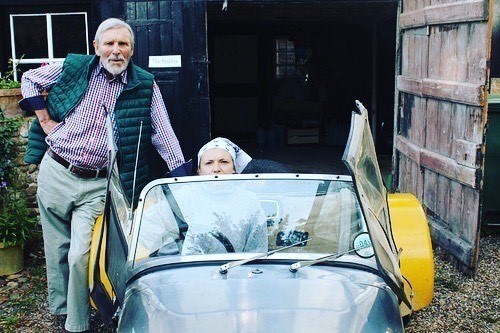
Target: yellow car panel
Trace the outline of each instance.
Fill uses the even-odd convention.
[[[434,286],[434,265],[431,239],[427,219],[419,201],[414,195],[406,193],[388,194],[388,203],[394,239],[398,249],[402,249],[400,256],[400,263],[402,274],[409,282],[413,290],[412,304],[413,310],[419,310],[429,305],[433,298]]]
[[[95,285],[95,274],[97,268],[100,279],[109,299],[113,299],[112,285],[105,271],[105,259],[106,237],[104,237],[106,233],[106,226],[103,220],[103,216],[101,215],[97,217],[94,226],[90,248],[89,261],[89,275],[88,279],[89,283],[89,288],[91,295],[91,305],[95,308],[97,308],[93,300]]]

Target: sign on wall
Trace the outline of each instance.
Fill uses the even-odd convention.
[[[163,56],[149,56],[149,62],[148,67],[151,68],[169,68],[182,67],[181,64],[181,55],[165,55]]]

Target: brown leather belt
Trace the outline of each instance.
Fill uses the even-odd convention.
[[[48,155],[57,162],[66,168],[75,175],[81,178],[89,179],[94,178],[105,178],[107,175],[107,169],[96,170],[88,169],[72,165],[67,161],[50,149],[46,150]]]

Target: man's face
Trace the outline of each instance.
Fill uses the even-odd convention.
[[[99,43],[94,41],[95,52],[97,56],[99,56],[102,64],[107,71],[114,75],[118,75],[127,68],[130,58],[133,54],[130,31],[124,27],[119,27],[106,30],[101,34]]]

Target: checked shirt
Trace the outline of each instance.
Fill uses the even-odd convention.
[[[101,169],[107,166],[108,153],[104,105],[110,113],[113,126],[115,130],[115,140],[118,142],[114,111],[115,103],[127,82],[126,70],[111,80],[106,77],[105,70],[100,61],[91,74],[88,88],[81,101],[74,110],[47,135],[46,142],[53,151],[72,164],[81,167],[91,169]],[[153,86],[153,94],[151,108],[152,132],[151,139],[153,145],[161,156],[166,162],[170,170],[174,169],[184,163],[184,158],[178,141],[173,131],[159,88],[155,82]],[[45,90],[49,91],[56,82],[62,71],[62,62],[27,71],[22,78],[22,91],[24,99],[40,95]]]

